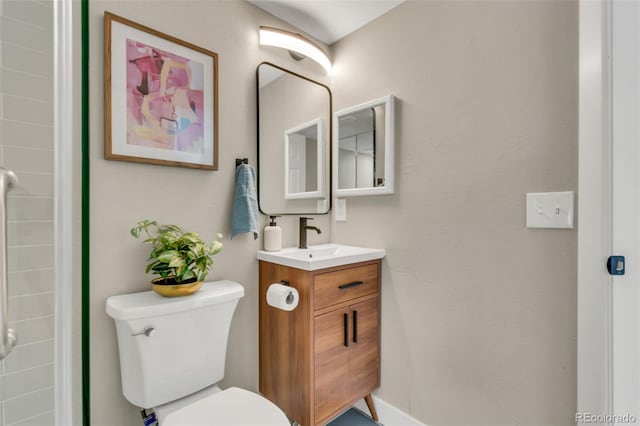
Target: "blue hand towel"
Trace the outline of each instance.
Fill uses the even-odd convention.
[[[256,191],[256,173],[254,167],[248,164],[240,164],[236,169],[234,199],[232,217],[232,221],[231,238],[238,234],[249,232],[253,232],[255,240],[258,238],[258,209]]]

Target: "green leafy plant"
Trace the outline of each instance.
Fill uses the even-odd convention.
[[[217,234],[217,239],[210,244],[204,243],[197,232],[185,232],[179,227],[175,225],[158,225],[156,221],[143,220],[130,230],[131,236],[138,238],[144,232],[147,237],[143,242],[153,245],[149,257],[146,272],[159,276],[161,280],[157,279],[153,282],[162,284],[185,283],[204,280],[213,264],[213,256],[222,250],[221,234]]]

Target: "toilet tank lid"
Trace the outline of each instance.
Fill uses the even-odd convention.
[[[227,280],[205,282],[197,292],[189,296],[170,298],[161,296],[152,291],[112,296],[107,299],[106,308],[108,315],[117,320],[127,320],[159,316],[186,311],[201,307],[223,303],[241,298],[244,294],[244,288],[238,283]]]

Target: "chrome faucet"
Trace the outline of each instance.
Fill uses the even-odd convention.
[[[307,249],[307,230],[315,230],[319,234],[321,234],[321,230],[315,226],[311,226],[307,225],[307,220],[313,220],[313,218],[307,217],[300,217],[299,224],[299,248],[303,249]]]

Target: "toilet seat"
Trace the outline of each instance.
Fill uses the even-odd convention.
[[[234,387],[213,394],[168,414],[161,426],[289,426],[290,424],[285,414],[274,404],[265,398],[255,393]]]

